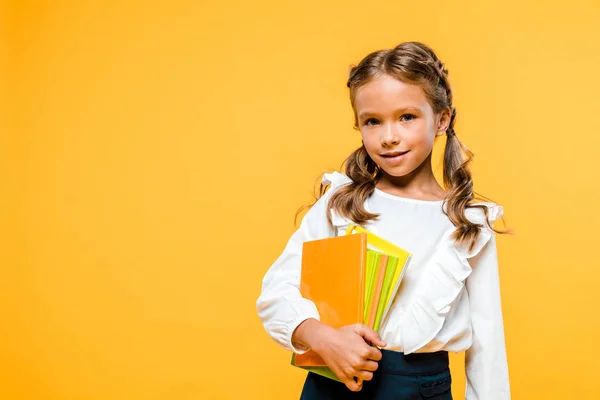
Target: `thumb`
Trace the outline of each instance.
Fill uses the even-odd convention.
[[[386,344],[377,332],[363,324],[358,324],[356,331],[367,343],[372,343],[380,347],[384,347],[388,345]]]

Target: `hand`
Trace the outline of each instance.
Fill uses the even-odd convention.
[[[336,329],[322,323],[317,330],[313,330],[313,334],[310,341],[310,347],[318,354],[350,390],[356,392],[362,390],[362,381],[368,381],[372,379],[373,373],[378,367],[378,362],[382,357],[381,351],[377,348],[370,345],[371,343],[384,348],[386,345],[377,332],[362,324],[349,325]]]

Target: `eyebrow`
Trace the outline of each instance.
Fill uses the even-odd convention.
[[[396,110],[395,109],[395,113],[410,111],[417,112],[422,112],[422,111],[419,107],[413,106],[409,106],[407,107],[403,107]],[[378,116],[379,114],[375,112],[368,111],[364,111],[359,114],[359,119],[370,116]]]

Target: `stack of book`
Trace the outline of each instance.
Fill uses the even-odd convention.
[[[411,258],[411,253],[358,226],[350,226],[344,236],[308,241],[303,244],[301,279],[300,290],[303,297],[314,302],[320,314],[320,321],[336,328],[361,322],[377,332],[385,320]],[[340,381],[318,354],[310,350],[301,355],[293,354],[291,365]]]

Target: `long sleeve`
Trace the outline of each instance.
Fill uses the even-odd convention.
[[[331,190],[318,200],[316,204],[305,215],[298,229],[292,235],[283,251],[266,273],[263,279],[261,293],[256,303],[256,309],[265,329],[271,338],[286,349],[300,354],[305,353],[308,349],[294,347],[291,340],[294,331],[298,325],[307,319],[312,318],[319,320],[320,316],[314,303],[302,297],[299,289],[300,283],[302,250],[303,242],[333,236],[333,231],[329,226],[327,220],[327,204]]]
[[[471,320],[473,331],[473,344],[466,352],[465,365],[467,381],[466,400],[503,400],[510,399],[510,387],[505,342],[497,255],[496,238],[493,232],[491,238],[476,256],[468,260],[474,270],[465,282],[469,298],[471,313]]]

